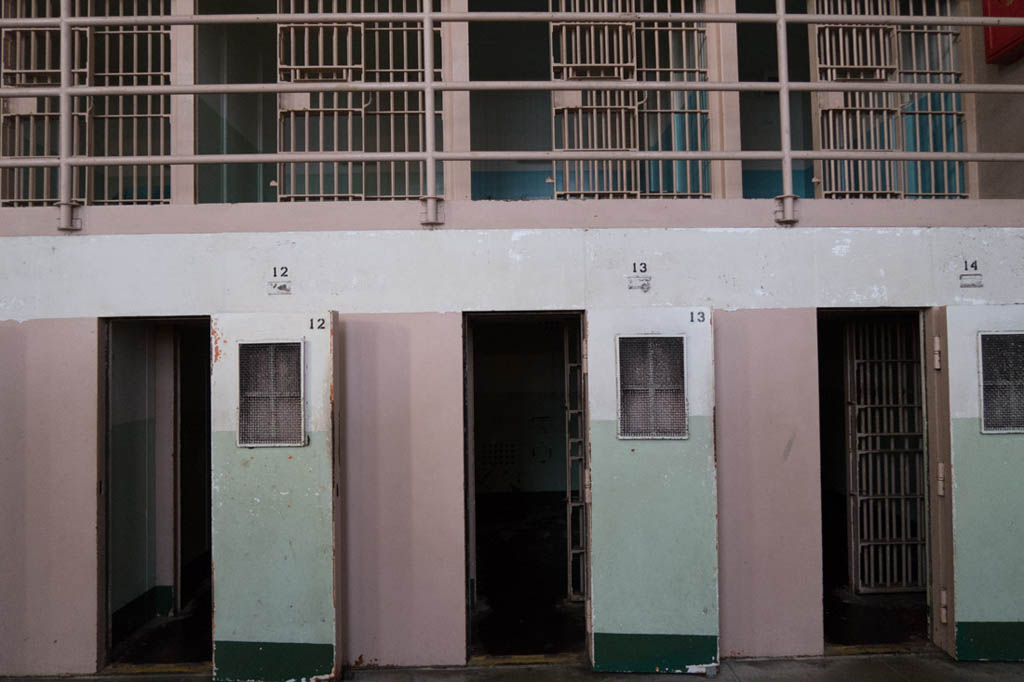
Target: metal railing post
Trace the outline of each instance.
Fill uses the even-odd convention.
[[[75,226],[73,218],[73,170],[69,160],[72,153],[72,98],[69,91],[72,85],[72,31],[70,23],[72,4],[71,0],[61,0],[59,34],[60,45],[59,54],[60,78],[59,110],[58,175],[58,231],[74,231],[81,228]]]
[[[776,217],[776,222],[788,225],[796,223],[794,208],[795,199],[793,183],[793,169],[790,100],[790,88],[788,64],[788,47],[786,13],[786,0],[776,0],[776,25],[779,93],[780,139],[782,158],[782,194],[776,199],[780,204]]]
[[[425,115],[424,126],[424,150],[426,154],[425,167],[425,213],[422,223],[425,227],[439,224],[437,186],[435,122],[434,53],[434,24],[432,0],[423,0],[423,48],[424,78],[423,89],[425,101],[424,106]]]

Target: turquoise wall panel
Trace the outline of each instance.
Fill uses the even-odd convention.
[[[770,169],[749,167],[746,162],[742,171],[743,198],[747,199],[758,198],[773,198],[782,194],[782,174],[780,169]],[[815,194],[813,179],[813,167],[795,168],[792,173],[794,194],[801,198],[814,198]]]
[[[516,200],[553,199],[553,191],[551,182],[552,170],[549,168],[544,170],[473,170],[471,177],[472,187],[472,199],[477,200]]]

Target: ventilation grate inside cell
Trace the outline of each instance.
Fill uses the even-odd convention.
[[[619,337],[619,436],[623,438],[685,438],[688,434],[684,368],[684,337]]]
[[[239,345],[240,394],[238,443],[243,446],[300,445],[304,443],[304,431],[302,381],[302,348],[299,342],[278,343],[248,343]]]
[[[1007,333],[1003,334],[981,334],[982,395],[982,430],[988,432],[1024,432],[1024,333]]]

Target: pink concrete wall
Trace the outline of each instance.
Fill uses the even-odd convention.
[[[0,463],[0,599],[0,675],[95,672],[97,663],[97,536],[98,322],[94,319],[65,319],[0,323]]]
[[[342,368],[334,396],[343,416],[339,428],[342,491],[338,518],[344,526],[339,563],[344,578],[339,632],[345,661],[358,665],[424,665],[463,664],[466,659],[462,321],[461,314],[342,315],[333,343]]]
[[[821,654],[823,650],[822,565],[816,311],[812,309],[715,311],[716,447],[719,467],[721,656],[772,656]]]

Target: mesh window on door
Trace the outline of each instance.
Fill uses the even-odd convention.
[[[305,444],[302,371],[303,363],[301,342],[281,342],[277,343],[244,343],[239,345],[239,403],[238,444],[244,447],[277,446],[296,446]]]
[[[1024,333],[982,333],[980,337],[982,396],[982,431],[987,433],[1008,432],[1024,432]]]
[[[619,381],[619,438],[656,439],[687,438],[688,430],[685,384],[685,337],[650,337],[620,337],[618,341]]]

